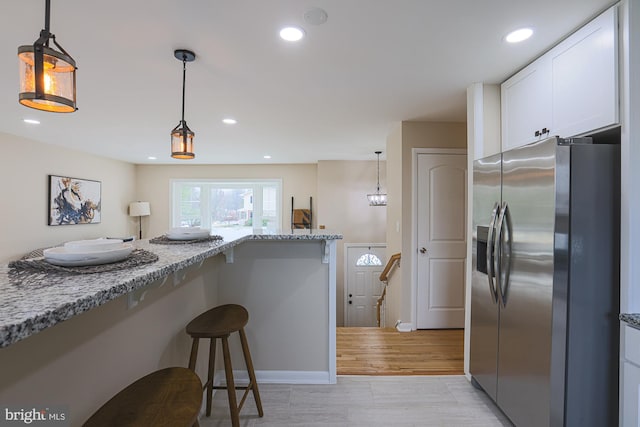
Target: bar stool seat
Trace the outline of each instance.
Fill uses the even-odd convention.
[[[198,424],[197,418],[202,402],[202,384],[198,376],[191,370],[181,367],[173,367],[156,371],[134,382],[118,393],[93,414],[82,426],[87,427],[145,427],[149,426],[160,427],[186,427]]]
[[[231,419],[233,427],[239,426],[239,413],[249,392],[252,391],[260,418],[264,415],[256,379],[244,327],[248,322],[249,316],[247,311],[244,307],[234,304],[228,304],[215,307],[203,313],[191,321],[186,327],[186,331],[193,339],[188,369],[195,370],[199,343],[199,339],[204,338],[210,339],[209,361],[207,382],[203,386],[207,391],[206,415],[210,416],[211,412],[212,394],[212,389],[227,389]],[[245,387],[236,387],[234,382],[228,338],[232,332],[238,332],[249,377],[249,384]],[[213,385],[213,377],[215,365],[216,339],[221,339],[222,343],[226,382],[226,387]],[[241,401],[237,405],[236,394],[236,389],[245,390]]]

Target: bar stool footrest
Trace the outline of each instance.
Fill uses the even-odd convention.
[[[249,392],[250,391],[254,390],[254,386],[253,382],[251,382],[246,386],[235,386],[234,389],[237,390],[244,390],[244,392],[240,402],[237,407],[239,412],[242,408]],[[213,386],[213,389],[220,390],[226,390],[229,389],[225,386]]]

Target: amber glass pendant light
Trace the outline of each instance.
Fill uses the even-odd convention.
[[[50,0],[46,0],[45,7],[45,28],[41,30],[39,38],[31,45],[23,45],[18,48],[20,83],[19,103],[28,107],[45,111],[66,113],[76,111],[76,64],[74,60],[55,40],[55,35],[50,33]],[[59,50],[50,47],[50,40]]]
[[[195,53],[188,50],[180,49],[174,51],[174,56],[183,63],[183,79],[182,102],[182,117],[180,123],[171,131],[171,157],[178,159],[191,159],[195,158],[193,147],[194,132],[190,130],[184,118],[185,102],[186,62],[191,62],[195,60]]]

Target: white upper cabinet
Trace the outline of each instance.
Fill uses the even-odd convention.
[[[551,136],[572,137],[619,123],[618,86],[617,8],[612,7],[501,85],[502,135],[502,151],[517,147]]]
[[[555,134],[565,137],[572,136],[609,126],[619,122],[617,21],[616,8],[611,8],[550,51],[552,78],[552,117],[551,128]]]
[[[522,70],[501,85],[502,133],[502,151],[521,146],[544,138],[551,125],[551,110],[550,106],[551,92],[551,68],[548,58],[542,57]]]

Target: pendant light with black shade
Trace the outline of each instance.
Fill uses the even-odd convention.
[[[182,117],[180,123],[171,131],[171,157],[178,159],[183,159],[187,160],[196,158],[193,148],[193,141],[195,134],[188,126],[184,118],[185,100],[186,63],[194,61],[196,56],[194,52],[183,49],[174,50],[174,57],[183,62],[183,76],[182,99]]]
[[[67,113],[76,111],[76,62],[55,39],[55,35],[50,32],[50,0],[45,0],[45,28],[41,30],[39,38],[31,45],[23,45],[18,48],[20,83],[19,102],[28,107],[45,111]],[[50,40],[57,47],[59,51],[50,46]]]
[[[377,187],[375,193],[367,194],[368,201],[370,206],[387,206],[387,193],[380,193],[380,167],[379,169],[380,157],[381,151],[376,151],[375,153],[377,156]]]

